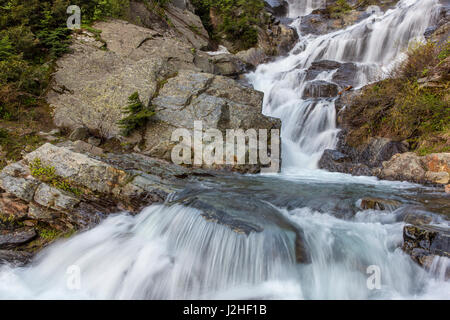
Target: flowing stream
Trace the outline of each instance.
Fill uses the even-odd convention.
[[[335,146],[338,129],[336,125],[335,97],[302,99],[307,84],[316,81],[332,82],[337,70],[327,70],[308,78],[307,71],[314,61],[327,60],[356,63],[352,86],[358,87],[383,77],[402,56],[409,43],[420,37],[431,23],[438,7],[437,0],[401,0],[396,8],[381,15],[368,17],[345,29],[319,36],[301,33],[301,16],[293,21],[300,34],[298,43],[288,56],[259,67],[247,77],[255,88],[265,93],[264,114],[282,118],[283,166],[281,174],[244,176],[234,175],[200,179],[191,187],[172,197],[164,204],[148,207],[135,217],[121,212],[109,217],[98,226],[69,239],[61,240],[40,253],[28,267],[0,266],[0,298],[25,299],[341,299],[450,299],[450,282],[445,278],[450,259],[435,258],[431,270],[426,271],[418,266],[401,250],[403,222],[402,218],[408,209],[415,208],[432,217],[434,223],[448,228],[448,221],[439,202],[443,195],[433,189],[408,183],[380,181],[372,177],[358,177],[316,170],[317,162],[324,150]],[[392,200],[394,204],[385,210],[361,210],[359,204],[362,197],[374,197]],[[307,15],[320,1],[290,0],[290,17]],[[200,203],[225,214],[215,223],[203,217]],[[369,271],[374,267],[380,271],[380,286],[375,288],[368,286]],[[191,199],[192,206],[180,205],[181,200]]]

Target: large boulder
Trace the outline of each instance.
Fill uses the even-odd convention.
[[[428,183],[445,185],[449,183],[450,167],[450,153],[446,153],[432,154],[420,157],[414,153],[409,152],[401,154],[396,154],[388,161],[383,162],[383,167],[379,174],[380,178],[388,180],[397,180],[410,181],[420,183]]]
[[[303,99],[314,98],[328,98],[337,96],[339,91],[336,84],[321,80],[315,80],[307,83],[303,91],[302,96]]]
[[[221,76],[184,70],[179,72],[176,76],[169,79],[159,91],[158,96],[153,99],[152,104],[156,112],[155,119],[148,123],[145,138],[145,154],[171,160],[171,151],[174,145],[171,141],[172,132],[179,127],[193,131],[194,127],[194,121],[203,121],[203,130],[212,129],[219,129],[225,138],[227,129],[267,129],[270,133],[270,129],[280,129],[281,124],[279,119],[267,117],[261,114],[263,94],[252,89],[243,86],[231,79]]]
[[[346,173],[359,176],[369,176],[373,175],[372,170],[367,166],[363,164],[359,163],[354,163],[349,156],[338,151],[334,150],[326,149],[318,163],[319,168],[327,170],[331,172],[337,172]]]
[[[336,61],[328,60],[320,60],[318,61],[312,62],[311,66],[307,69],[306,74],[306,80],[312,80],[316,78],[320,73],[324,72],[328,72],[335,71],[332,77],[332,81],[336,84],[342,89],[344,89],[355,85],[357,80],[356,78],[358,69],[354,63],[341,63]]]

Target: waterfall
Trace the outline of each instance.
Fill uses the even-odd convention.
[[[69,239],[61,241],[44,251],[26,268],[0,267],[0,299],[262,299],[388,299],[411,298],[442,298],[449,292],[450,282],[445,282],[445,271],[448,265],[448,258],[436,258],[430,274],[420,268],[398,247],[402,240],[402,223],[381,224],[386,217],[378,212],[360,212],[353,221],[346,221],[305,208],[291,210],[279,209],[280,213],[303,231],[305,244],[311,257],[309,263],[295,264],[294,241],[288,232],[264,232],[247,235],[236,232],[225,226],[205,220],[197,210],[177,205],[171,207],[156,205],[146,209],[137,216],[122,214],[108,218],[96,228]],[[368,267],[374,265],[381,270],[382,286],[376,290],[369,290],[367,285]],[[70,286],[74,266],[80,273],[79,287]]]
[[[291,18],[296,18],[300,16],[303,16],[310,13],[315,9],[324,8],[326,4],[326,0],[306,0],[302,1],[296,0],[287,0],[287,1],[289,5],[289,11],[288,16]]]
[[[245,289],[259,286],[268,286],[266,290],[258,293],[259,298],[274,298],[278,294],[270,289],[270,283],[281,285],[291,272],[295,264],[295,253],[289,233],[252,233],[248,236],[233,231],[228,227],[206,221],[197,210],[177,205],[170,207],[156,205],[146,209],[136,217],[123,214],[109,218],[98,227],[70,240],[60,242],[50,250],[46,251],[35,260],[33,266],[25,272],[19,271],[14,276],[10,273],[0,270],[0,298],[21,296],[27,298],[46,298],[133,299],[199,299],[227,297],[227,291],[242,288],[240,293],[245,299]],[[68,279],[67,272],[72,265],[82,270],[82,291],[72,290],[67,284]],[[14,281],[13,277],[19,277],[22,282],[18,283]],[[24,290],[22,286],[31,287],[31,291]],[[299,297],[294,289],[294,297]],[[252,290],[253,298],[256,292]]]
[[[318,36],[302,33],[300,16],[292,25],[297,27],[300,38],[297,44],[288,55],[268,64],[259,66],[256,71],[248,75],[248,79],[256,89],[265,93],[263,113],[282,119],[283,163],[284,169],[293,169],[304,168],[315,169],[324,150],[334,148],[339,130],[336,126],[336,113],[335,102],[337,94],[336,90],[324,96],[310,88],[336,84],[340,91],[351,85],[356,88],[382,78],[403,58],[403,53],[412,41],[420,41],[426,29],[435,18],[438,12],[439,4],[438,0],[401,0],[396,7],[379,16],[373,15],[345,29]],[[329,62],[327,66],[318,72],[311,72],[311,65],[321,61]],[[301,3],[310,5],[310,1],[297,2],[292,5],[297,8]],[[305,98],[305,90],[309,90],[309,95]],[[333,65],[332,61],[341,63]]]
[[[232,176],[202,177],[189,183],[199,188],[194,197],[230,215],[233,221],[250,222],[258,227],[247,233],[210,217],[206,218],[200,209],[174,204],[179,193],[172,195],[166,204],[152,205],[135,216],[124,213],[111,215],[94,228],[80,233],[69,239],[61,239],[42,251],[25,267],[0,266],[0,299],[400,299],[449,298],[450,286],[448,279],[449,258],[435,257],[429,271],[419,267],[402,249],[403,209],[419,205],[420,201],[410,200],[426,190],[408,183],[379,181],[371,177],[359,177],[309,170],[309,176],[291,177],[284,175],[262,176]],[[396,7],[377,17],[369,17],[346,29],[318,36],[301,33],[301,16],[292,23],[298,28],[300,39],[289,55],[259,67],[247,76],[255,88],[264,92],[264,113],[281,118],[283,123],[283,169],[314,168],[324,150],[335,146],[337,133],[335,100],[337,91],[348,85],[359,87],[384,76],[401,56],[410,42],[420,38],[433,17],[439,5],[437,0],[401,0]],[[360,210],[361,197],[370,196],[396,200],[400,207],[387,210]],[[289,0],[292,16],[308,14],[317,5],[317,1]],[[379,289],[367,285],[371,267],[378,268],[381,277]],[[299,246],[307,258],[299,262],[298,256]],[[442,218],[437,223],[449,225]]]

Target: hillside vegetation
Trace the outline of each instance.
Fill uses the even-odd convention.
[[[205,27],[208,31],[212,39],[217,41],[223,39],[234,43],[241,51],[252,47],[258,42],[258,34],[256,26],[261,23],[261,18],[264,18],[263,10],[264,8],[264,0],[191,0],[196,9],[196,13],[200,16]]]
[[[411,150],[423,155],[434,152],[450,152],[450,118],[449,95],[450,65],[450,46],[449,42],[439,46],[431,42],[424,44],[415,44],[408,50],[408,57],[400,67],[393,73],[392,78],[375,83],[364,88],[361,94],[355,97],[351,104],[344,112],[344,124],[348,130],[347,143],[353,146],[361,145],[370,137],[377,136],[391,138],[398,141],[407,141]]]

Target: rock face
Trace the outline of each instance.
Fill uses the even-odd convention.
[[[246,130],[252,128],[257,129],[279,129],[281,125],[279,120],[261,115],[261,110],[263,94],[242,86],[229,78],[191,71],[181,71],[174,77],[169,79],[165,85],[160,89],[158,96],[153,99],[152,103],[156,111],[155,120],[148,123],[145,138],[145,153],[149,155],[170,160],[171,152],[174,143],[170,141],[172,133],[176,128],[184,128],[193,132],[195,120],[202,120],[204,130],[212,128],[220,130],[225,138],[227,129],[241,129]]]
[[[206,44],[197,44],[183,28],[192,19],[192,26],[196,26],[200,20],[192,17],[192,12],[169,6],[167,13],[175,25],[170,27],[156,23],[156,17],[145,15],[146,11],[142,3],[131,3],[136,10],[133,14],[146,28],[118,20],[97,23],[94,27],[102,31],[101,36],[105,46],[87,31],[77,35],[72,46],[73,52],[58,59],[53,88],[48,92],[47,100],[54,109],[54,121],[59,126],[74,129],[71,140],[85,140],[91,135],[102,137],[103,141],[114,138],[128,144],[145,146],[143,153],[169,160],[172,146],[170,142],[172,130],[179,128],[192,129],[195,120],[204,120],[205,128],[230,129],[280,129],[280,122],[262,115],[262,94],[239,84],[235,81],[224,76],[237,77],[247,69],[247,64],[236,56],[230,54],[210,55],[199,50]],[[121,136],[118,122],[123,116],[123,109],[128,103],[128,97],[137,91],[144,105],[155,109],[157,114],[154,120],[145,128],[126,138]],[[77,141],[77,151],[101,155],[101,149],[81,141]],[[183,22],[182,15],[186,15],[187,20]],[[199,34],[207,35],[206,31]]]

